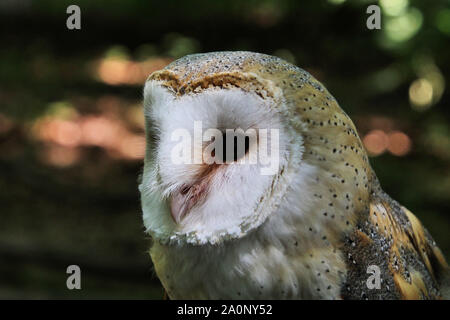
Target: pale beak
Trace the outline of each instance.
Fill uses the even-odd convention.
[[[193,207],[201,202],[205,198],[208,191],[208,185],[209,179],[202,179],[199,183],[184,187],[172,194],[170,201],[170,207],[172,218],[178,225],[186,215]]]

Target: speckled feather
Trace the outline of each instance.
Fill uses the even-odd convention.
[[[178,60],[151,75],[148,79],[158,81],[178,96],[197,94],[208,88],[238,88],[245,91],[254,92],[264,99],[274,99],[276,106],[283,104],[287,107],[283,112],[285,120],[303,136],[304,152],[302,162],[320,169],[311,188],[315,204],[313,216],[299,221],[298,238],[291,241],[301,241],[302,257],[299,249],[286,255],[297,255],[296,259],[304,259],[304,265],[313,270],[321,270],[313,276],[328,277],[329,287],[339,285],[339,294],[334,298],[353,299],[406,299],[441,298],[440,286],[448,269],[445,259],[429,234],[414,215],[389,197],[381,188],[354,125],[329,92],[307,72],[276,57],[248,52],[218,52],[214,53],[191,55]],[[368,265],[378,265],[381,270],[382,287],[377,290],[368,290],[366,286]],[[324,297],[319,294],[311,298]],[[318,291],[328,289],[317,287]]]

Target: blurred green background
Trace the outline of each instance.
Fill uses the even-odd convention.
[[[162,298],[162,288],[153,273],[147,250],[150,241],[143,231],[137,185],[144,149],[141,103],[143,83],[149,74],[177,58],[190,53],[226,50],[250,50],[279,56],[309,71],[327,87],[354,121],[371,156],[371,161],[385,191],[416,214],[430,231],[446,255],[450,257],[450,119],[448,86],[450,79],[450,6],[447,0],[400,0],[366,1],[361,0],[271,1],[123,1],[105,0],[95,1],[1,0],[0,8],[0,298]],[[82,290],[66,290],[66,267],[73,263],[82,268]],[[66,7],[75,3],[81,7],[81,30],[71,31],[66,28]],[[366,9],[369,4],[378,4],[382,10],[382,30],[368,30]]]

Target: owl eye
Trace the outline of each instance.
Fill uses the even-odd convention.
[[[227,158],[227,153],[229,153],[233,152],[232,154],[233,156],[233,160],[236,161],[246,155],[248,151],[250,146],[250,140],[248,136],[245,136],[241,134],[234,135],[231,144],[228,140],[227,136],[224,132],[223,135],[223,150],[222,155],[224,164],[226,162]],[[243,144],[243,148],[239,145],[239,144]],[[228,156],[230,159],[231,157],[228,154]]]

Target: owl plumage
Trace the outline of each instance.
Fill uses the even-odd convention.
[[[170,297],[176,299],[442,299],[444,281],[448,268],[445,259],[428,232],[414,215],[388,196],[381,188],[353,123],[326,89],[307,72],[276,57],[250,52],[217,52],[187,56],[150,75],[146,84],[144,105],[147,122],[147,150],[141,192],[145,226],[153,241],[150,252],[157,274]],[[172,120],[180,124],[185,119],[206,119],[215,125],[247,126],[260,123],[282,129],[283,148],[279,171],[270,178],[256,176],[252,170],[233,167],[221,168],[217,174],[205,165],[176,168],[168,164],[165,148]],[[182,222],[170,220],[171,200],[185,185],[194,186],[208,186],[201,204]],[[367,268],[374,265],[380,269],[381,287],[369,289]]]

